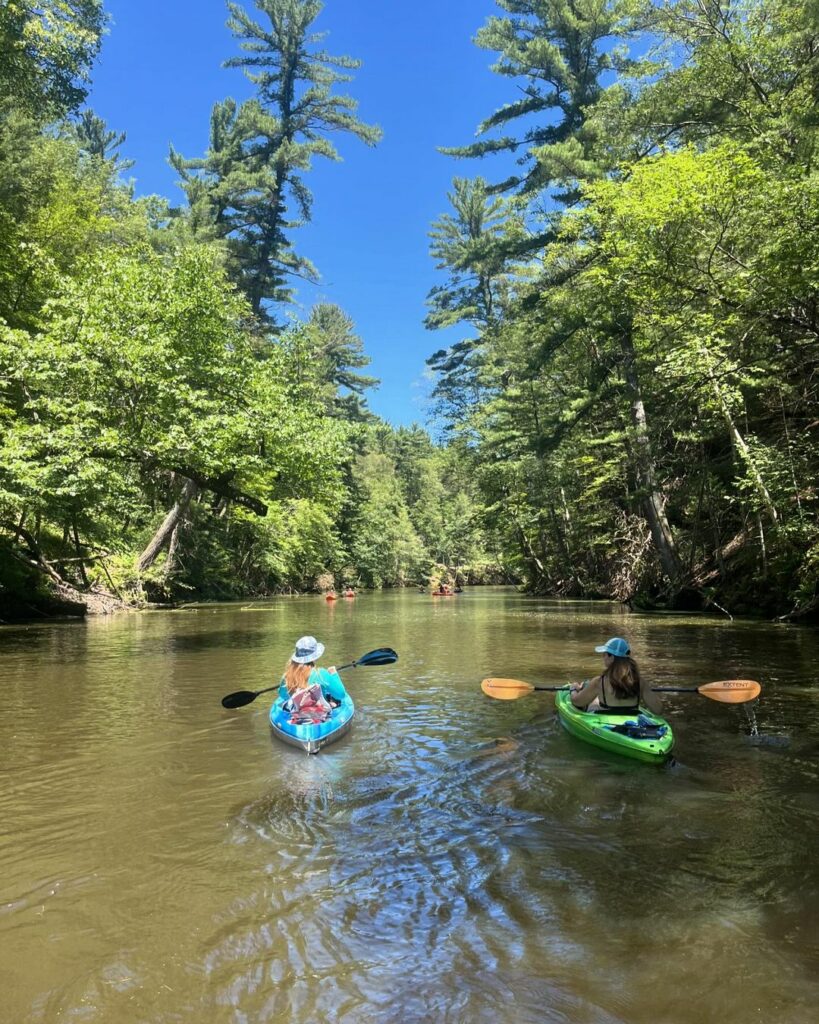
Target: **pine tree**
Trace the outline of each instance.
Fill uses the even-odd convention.
[[[362,339],[354,333],[354,322],[338,305],[327,303],[320,303],[312,308],[306,327],[312,344],[311,357],[315,362],[319,381],[327,387],[329,396],[329,410],[331,414],[344,419],[361,421],[371,419],[363,394],[366,390],[377,387],[380,382],[377,378],[355,372],[369,365],[370,359],[365,353]]]
[[[498,322],[505,284],[504,261],[500,243],[511,233],[509,203],[501,198],[492,196],[484,179],[479,177],[473,180],[458,178],[453,179],[453,190],[448,196],[453,212],[442,216],[432,224],[430,253],[437,260],[436,268],[450,271],[448,284],[433,288],[428,297],[430,312],[424,322],[429,329],[441,328],[465,321],[485,330]]]
[[[109,130],[105,121],[91,110],[87,109],[82,112],[73,128],[73,133],[78,141],[83,152],[92,157],[111,164],[117,172],[125,171],[134,165],[134,161],[122,159],[118,151],[126,139],[126,133]]]
[[[588,113],[603,93],[602,75],[625,65],[624,56],[610,45],[611,38],[630,34],[632,3],[628,0],[496,0],[512,17],[491,17],[474,39],[479,47],[501,53],[492,70],[505,77],[525,80],[521,98],[503,106],[479,125],[479,135],[522,122],[519,134],[483,139],[462,147],[446,148],[444,152],[454,156],[472,158],[494,153],[521,154],[516,161],[523,169],[493,186],[493,191],[510,191],[532,199],[556,185],[564,189],[554,198],[569,203],[578,199],[577,182],[601,175],[598,141],[585,125]]]
[[[244,53],[228,60],[224,66],[241,68],[258,89],[254,98],[240,105],[229,99],[213,108],[210,147],[202,160],[186,160],[172,150],[170,160],[182,177],[196,225],[202,235],[228,239],[235,277],[250,300],[255,315],[271,320],[270,305],[291,300],[289,281],[293,276],[315,280],[316,272],[309,260],[295,252],[290,231],[311,219],[312,195],[303,178],[316,155],[338,161],[339,153],[327,137],[329,132],[349,132],[371,146],[380,139],[380,130],[356,118],[357,100],[333,91],[335,85],[352,80],[349,72],[361,64],[351,57],[331,55],[321,47],[323,34],[310,31],[323,6],[319,0],[254,0],[264,22],[256,21],[240,4],[229,2],[229,26]]]
[[[482,399],[481,377],[482,349],[487,338],[499,324],[508,288],[505,253],[523,231],[520,222],[510,210],[509,200],[491,195],[484,179],[454,178],[452,191],[448,196],[452,209],[432,224],[430,252],[436,260],[436,269],[449,271],[447,283],[431,289],[427,301],[430,310],[424,322],[430,330],[468,322],[477,332],[477,336],[460,340],[448,348],[435,352],[426,362],[437,377],[432,396],[436,410],[453,423],[461,422],[465,414]]]
[[[449,281],[430,292],[427,327],[447,326],[462,320],[474,324],[479,334],[433,354],[427,362],[437,377],[433,395],[437,408],[452,422],[459,422],[488,397],[485,368],[489,341],[500,325],[500,296],[508,301],[511,267],[529,262],[557,237],[559,219],[552,208],[555,202],[570,206],[578,201],[581,183],[604,175],[613,160],[589,115],[605,92],[601,79],[607,72],[633,66],[623,53],[611,46],[612,37],[629,35],[633,28],[633,0],[497,0],[510,17],[491,17],[475,38],[476,45],[501,54],[492,69],[501,76],[522,80],[523,97],[500,108],[478,127],[479,136],[520,123],[520,134],[481,138],[468,146],[443,149],[448,154],[467,159],[501,153],[515,154],[522,171],[492,185],[479,178],[472,183],[457,179],[450,199],[456,215],[446,215],[433,225],[431,250],[440,268],[449,270]],[[511,193],[501,206],[492,194]]]

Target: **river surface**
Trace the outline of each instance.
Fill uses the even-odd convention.
[[[695,618],[630,615],[614,605],[537,600],[502,589],[479,589],[440,601],[411,591],[364,595],[332,605],[312,596],[0,629],[0,1020],[5,1024],[321,1024],[516,1024],[562,1022],[573,1024],[816,1024],[819,999],[819,632],[799,627]],[[482,677],[502,674],[548,685],[593,675],[601,661],[592,648],[615,634],[628,636],[645,674],[658,685],[694,685],[723,678],[757,678],[764,688],[753,714],[694,694],[666,698],[667,715],[676,734],[675,761],[663,767],[643,765],[589,747],[560,729],[549,692],[501,703],[481,694]],[[349,670],[344,677],[359,709],[350,735],[312,758],[270,736],[268,693],[240,711],[224,711],[219,699],[233,689],[260,689],[277,679],[297,637],[308,632],[327,644],[326,664],[347,662],[377,646],[393,646],[401,657],[393,667]]]

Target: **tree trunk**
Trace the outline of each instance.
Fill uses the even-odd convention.
[[[548,509],[552,530],[561,556],[562,570],[569,580],[574,589],[579,589],[573,562],[572,553],[567,535],[568,529],[557,515],[553,506]],[[541,551],[546,551],[545,539],[541,539]]]
[[[177,552],[179,544],[179,534],[182,523],[181,517],[175,525],[171,534],[166,561],[164,567],[164,574],[166,578],[170,577],[175,570],[177,558]]]
[[[191,502],[198,490],[198,485],[188,478],[176,502],[137,561],[137,570],[141,573],[151,566],[164,546],[168,543],[177,525],[184,516]]]
[[[711,367],[708,367],[708,375],[714,394],[727,427],[734,447],[741,461],[746,467],[769,516],[774,524],[778,524],[778,513],[749,447],[737,427],[722,391]],[[707,353],[701,350],[703,355],[707,357]]]
[[[636,471],[644,494],[643,505],[654,545],[658,553],[665,575],[674,583],[680,579],[681,567],[672,532],[665,513],[661,494],[657,485],[656,472],[640,385],[635,366],[635,355],[630,330],[621,335],[624,375],[630,394],[634,443],[632,450]]]
[[[79,569],[83,585],[87,590],[89,587],[89,583],[85,568],[84,561],[82,554],[77,525],[75,517],[72,521],[73,536],[75,548],[79,561]]]
[[[19,560],[38,569],[58,584],[65,585],[65,581],[47,560],[43,556],[36,538],[33,534],[23,527],[21,523],[17,524],[3,520],[0,523],[0,527],[7,529],[15,534],[15,540],[21,538],[28,548],[29,557],[25,558],[11,549],[10,553]]]

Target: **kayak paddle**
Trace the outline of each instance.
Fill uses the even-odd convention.
[[[759,683],[751,680],[726,680],[708,683],[697,687],[652,687],[652,692],[696,692],[713,700],[726,703],[741,703],[753,700],[760,695],[761,687]],[[484,693],[493,698],[503,700],[513,700],[535,691],[554,692],[571,689],[568,685],[556,686],[537,686],[521,680],[502,678],[487,678],[482,681],[481,686]]]
[[[338,671],[353,667],[386,665],[393,663],[398,660],[398,655],[392,648],[379,648],[362,656],[357,660],[339,667]],[[221,702],[223,707],[232,709],[244,706],[250,703],[263,693],[278,689],[280,684],[256,691],[238,691],[225,696]]]
[[[653,692],[697,692],[711,699],[725,703],[744,703],[755,699],[761,694],[761,687],[758,682],[751,680],[724,680],[704,684],[698,687],[652,687]]]

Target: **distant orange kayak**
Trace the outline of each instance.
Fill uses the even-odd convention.
[[[337,600],[337,599],[336,595],[327,594],[325,597],[326,602],[327,601],[333,601]]]

